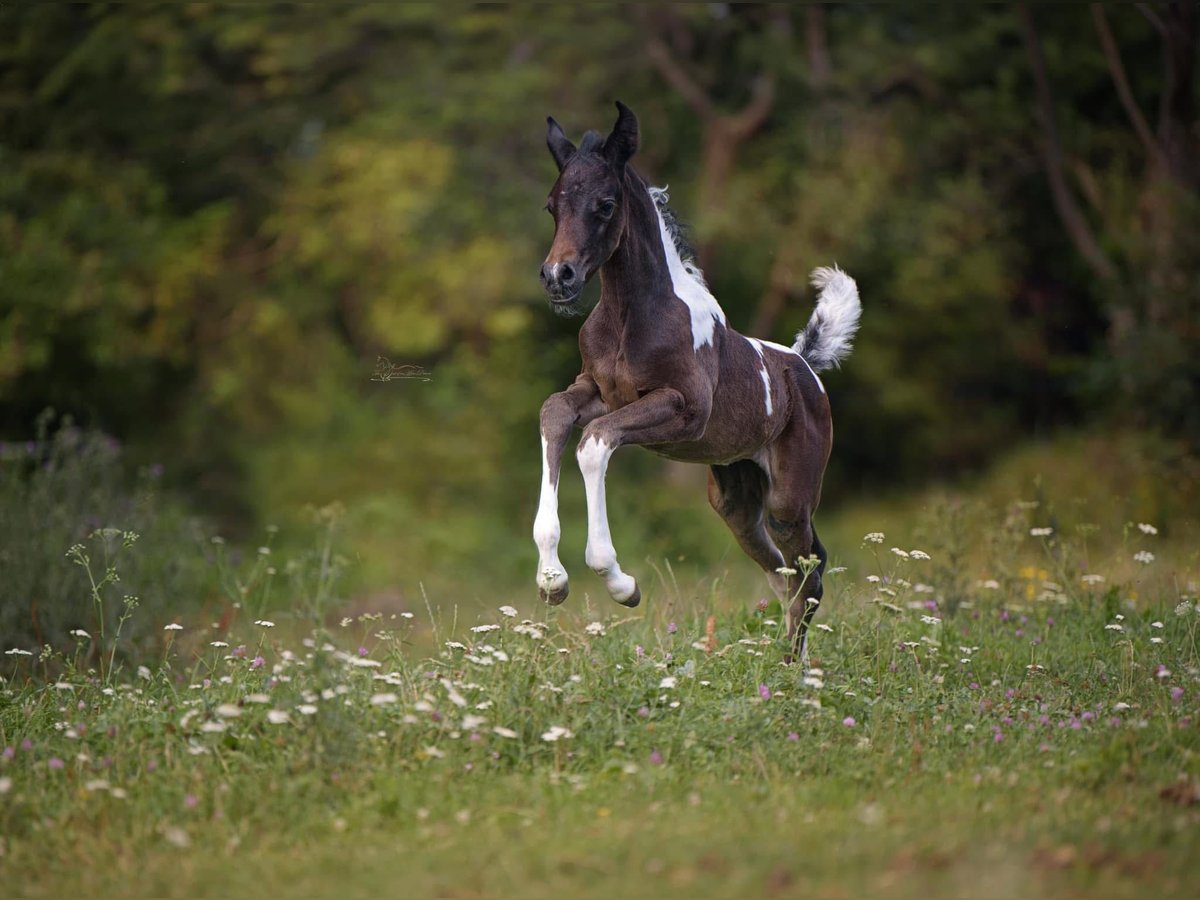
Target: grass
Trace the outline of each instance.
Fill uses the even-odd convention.
[[[754,606],[736,586],[676,582],[668,568],[636,614],[577,595],[562,610],[496,608],[468,621],[433,608],[417,617],[393,611],[330,622],[321,605],[330,598],[328,547],[292,571],[291,591],[309,598],[294,614],[265,612],[264,579],[227,577],[243,603],[219,620],[183,617],[143,668],[116,664],[90,634],[69,647],[4,655],[0,715],[0,879],[17,896],[254,896],[283,891],[304,896],[706,896],[927,897],[1190,896],[1200,872],[1200,657],[1195,536],[1177,528],[1172,542],[1126,521],[1048,525],[1046,507],[1018,504],[993,510],[967,505],[937,510],[922,528],[925,559],[897,535],[850,545],[846,570],[830,575],[807,668],[782,666],[779,606]]]

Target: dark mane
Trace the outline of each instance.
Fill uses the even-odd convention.
[[[594,130],[590,130],[585,133],[580,143],[578,150],[579,153],[599,153],[603,148],[605,141],[604,137]]]
[[[669,205],[668,187],[650,187],[649,192],[662,218],[667,231],[688,273],[704,284],[704,276],[696,261],[696,253],[688,238],[688,227],[680,221],[677,215]]]

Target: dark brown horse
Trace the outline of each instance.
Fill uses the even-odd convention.
[[[818,268],[811,277],[820,294],[812,317],[791,348],[743,336],[729,327],[682,238],[663,191],[648,186],[629,163],[640,143],[636,116],[618,101],[618,120],[607,138],[588,131],[577,148],[550,117],[547,142],[560,173],[546,204],[557,226],[540,278],[556,310],[574,311],[585,283],[599,271],[602,297],[581,328],[582,371],[570,387],[549,397],[541,409],[543,476],[534,536],[540,555],[537,581],[542,598],[555,605],[568,595],[568,577],[558,557],[557,491],[563,451],[573,426],[584,428],[576,453],[585,484],[588,509],[587,565],[600,575],[616,602],[632,607],[641,601],[637,582],[620,568],[610,534],[605,503],[605,472],[612,453],[621,446],[638,443],[667,458],[709,465],[708,498],[747,554],[765,570],[771,586],[786,608],[791,653],[803,655],[808,624],[822,596],[822,574],[828,556],[812,525],[833,435],[827,392],[815,372],[837,364],[849,352],[861,309],[855,282],[838,269]]]

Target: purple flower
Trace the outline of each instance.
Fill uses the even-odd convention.
[[[1046,623],[1048,627],[1053,627],[1055,623],[1054,617],[1047,617]]]
[[[1015,636],[1019,638],[1024,636],[1024,630],[1021,628],[1017,628],[1014,633],[1014,637]]]
[[[63,760],[57,757],[51,757],[47,764],[50,769],[55,770],[60,770],[64,768],[65,764]]]
[[[999,617],[1001,622],[1008,622],[1010,618],[1010,615],[1007,609],[1001,609],[999,613]]]
[[[1004,741],[1004,734],[1000,729],[996,729],[993,736],[993,741],[996,743],[1000,743]]]
[[[646,718],[650,715],[650,711],[648,707],[642,705],[637,711],[637,715],[642,718]]]
[[[195,808],[198,805],[199,801],[196,795],[189,793],[184,797],[184,804],[186,808],[191,809]]]
[[[1005,698],[1010,700],[1014,698],[1016,693],[1014,689],[1010,688],[1005,690]]]
[[[260,655],[257,655],[251,662],[251,669],[258,669],[262,667],[265,663],[265,659]]]
[[[799,736],[797,732],[790,732],[787,736],[787,741],[799,741]]]
[[[771,699],[771,692],[769,688],[766,684],[760,684],[758,688],[759,695],[765,702]]]
[[[1090,711],[1084,711],[1081,715],[1081,719],[1084,721],[1090,721],[1095,718],[1095,714]]]
[[[972,690],[978,690],[979,686],[977,682],[971,682],[969,685],[969,689]]]
[[[1109,723],[1110,727],[1120,727],[1122,721],[1120,717],[1114,716],[1109,719]]]
[[[359,657],[366,657],[369,653],[368,649],[364,646],[360,646],[357,650]]]
[[[846,727],[850,728],[855,727],[857,723],[855,719],[850,716],[848,716],[843,719],[842,724]]]
[[[662,754],[656,749],[651,752],[648,760],[651,765],[662,765],[664,760]]]
[[[6,746],[3,751],[3,759],[10,759],[14,758],[16,752],[14,747],[10,746]]]
[[[760,598],[756,603],[756,607],[757,611],[761,613],[765,613],[769,608],[769,604],[768,600],[764,598]]]
[[[240,659],[245,657],[247,651],[245,645],[240,645],[232,649],[231,654],[232,657]]]
[[[670,634],[674,634],[677,632],[678,628],[677,624],[674,622],[670,622],[667,626],[667,632]]]
[[[1182,700],[1185,692],[1183,688],[1178,686],[1176,686],[1171,688],[1170,695],[1173,702],[1178,703]]]
[[[155,772],[158,766],[157,761],[152,759],[147,762],[146,768],[147,772]]]
[[[30,738],[26,738],[21,741],[20,747],[22,750],[27,752],[33,750],[33,744]]]
[[[636,658],[640,659],[644,657],[645,653],[643,645],[635,645],[635,654]]]

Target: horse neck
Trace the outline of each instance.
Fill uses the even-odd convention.
[[[658,214],[645,182],[631,167],[627,167],[624,188],[626,201],[624,229],[617,248],[600,269],[601,289],[601,304],[623,320],[654,316],[654,308],[665,294],[672,293],[671,282],[661,235]]]

